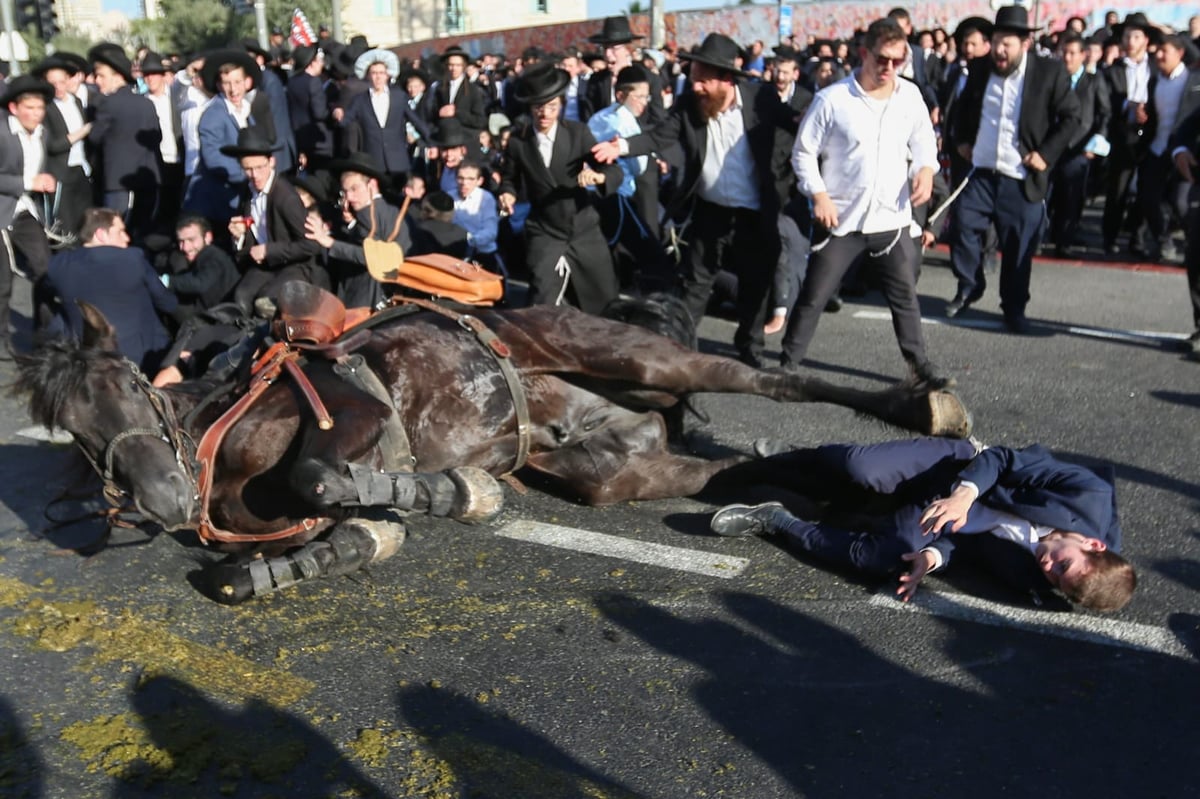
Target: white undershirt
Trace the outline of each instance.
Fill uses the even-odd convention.
[[[975,167],[993,169],[1002,175],[1017,179],[1025,179],[1026,172],[1019,149],[1019,124],[1023,98],[1023,90],[1029,55],[1024,53],[1016,71],[1005,77],[992,73],[989,77],[985,91],[980,122],[973,153],[973,163]]]
[[[390,91],[386,88],[381,91],[370,90],[370,99],[374,112],[376,118],[381,128],[385,127],[390,107]]]
[[[697,188],[700,198],[708,202],[727,207],[757,210],[760,206],[759,190],[755,181],[757,171],[745,132],[742,96],[739,88],[735,86],[735,98],[732,105],[707,122],[707,134],[706,149]]]

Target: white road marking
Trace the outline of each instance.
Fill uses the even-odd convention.
[[[895,610],[923,613],[934,616],[963,620],[986,625],[1016,629],[1098,644],[1147,651],[1192,660],[1193,656],[1171,631],[1159,627],[1087,615],[1024,609],[1001,604],[966,595],[925,592],[918,594],[914,602],[904,603],[887,593],[876,594],[869,600],[868,605]]]
[[[1184,341],[1189,334],[1167,332],[1113,329],[1087,326],[1080,326],[1039,320],[1036,325],[1067,332],[1072,334],[1110,340],[1140,342]],[[994,330],[1003,329],[1004,325],[1001,320],[979,319],[965,319],[957,318],[953,320],[922,317],[922,323],[926,324]],[[891,315],[888,311],[860,310],[853,313],[853,318],[890,321]]]
[[[495,533],[499,536],[566,549],[725,579],[730,579],[739,575],[750,563],[749,559],[687,549],[532,521],[520,520],[507,524]]]

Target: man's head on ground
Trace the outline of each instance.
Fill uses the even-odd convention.
[[[463,160],[456,172],[456,184],[460,198],[464,199],[477,189],[482,187],[484,179],[484,173],[482,165],[473,159]]]
[[[864,34],[859,54],[862,65],[859,76],[863,88],[869,90],[880,89],[894,84],[898,73],[908,56],[908,47],[904,31],[891,17],[874,21]]]
[[[1136,586],[1136,575],[1131,565],[1117,554],[1109,550],[1103,541],[1074,532],[1056,530],[1039,541],[1035,553],[1039,567],[1051,585],[1063,592],[1070,600],[1090,609],[1100,611],[1117,611],[1128,603]]]
[[[185,215],[179,219],[176,225],[176,233],[179,249],[184,255],[189,264],[194,263],[200,252],[212,243],[212,230],[211,225],[205,217],[197,215]]]
[[[86,247],[106,246],[121,248],[126,248],[130,241],[122,216],[112,209],[104,208],[89,208],[84,213],[80,231],[80,239]]]
[[[347,171],[342,173],[340,180],[341,189],[346,200],[352,210],[358,212],[370,206],[375,197],[380,194],[378,182],[374,177],[352,171]]]

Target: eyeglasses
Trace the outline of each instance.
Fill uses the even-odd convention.
[[[649,93],[632,93],[628,95],[629,99],[632,99],[640,101],[647,101],[651,98]]]
[[[894,58],[885,57],[873,52],[872,57],[881,68],[890,69],[897,69],[903,65],[906,57]]]

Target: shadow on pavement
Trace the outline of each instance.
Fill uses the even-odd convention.
[[[44,767],[40,755],[29,741],[12,705],[4,697],[0,697],[0,794],[11,799],[38,799],[43,795],[42,774]]]

